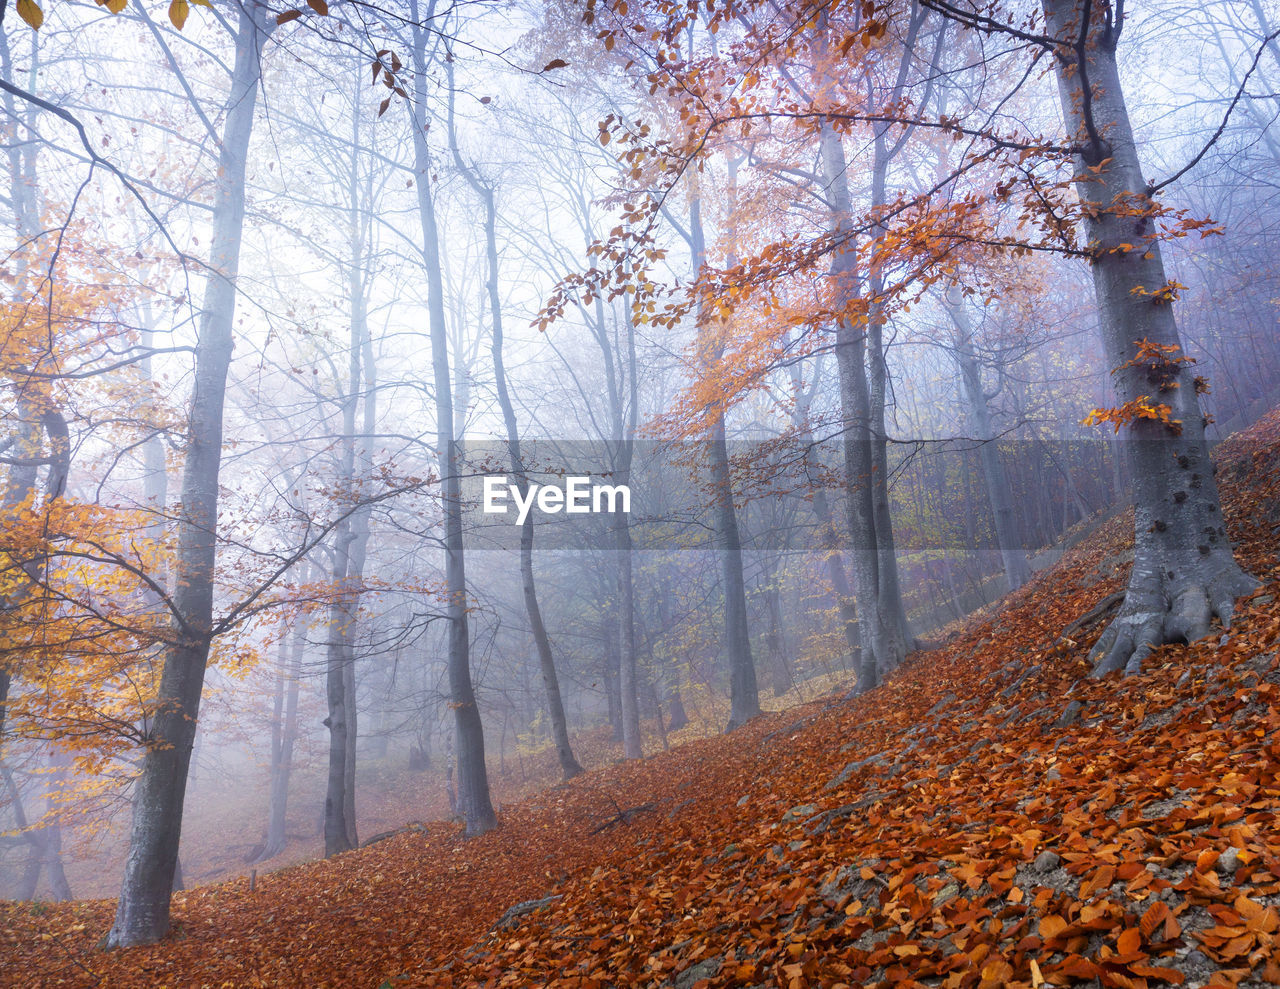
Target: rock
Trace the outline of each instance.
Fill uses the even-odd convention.
[[[1274,596],[1270,594],[1264,594],[1252,599],[1252,603],[1256,605],[1264,605],[1272,603],[1274,600]]]
[[[1056,727],[1067,727],[1079,720],[1083,707],[1083,703],[1078,700],[1072,700],[1066,707],[1055,723]]]
[[[557,894],[536,900],[525,901],[508,908],[492,929],[507,930],[515,926],[521,917],[548,907],[561,897]]]
[[[743,795],[737,802],[736,806],[741,807],[746,805],[749,801],[749,795]]]
[[[1061,773],[1056,766],[1051,766],[1045,775],[1046,782],[1056,782],[1062,779]]]
[[[1039,854],[1033,862],[1032,867],[1035,871],[1042,873],[1047,873],[1057,868],[1060,864],[1061,860],[1059,855],[1052,850],[1046,849]]]
[[[720,971],[722,961],[718,958],[707,958],[693,965],[676,975],[674,982],[676,989],[689,989],[700,980],[714,977]]]
[[[870,765],[882,763],[886,755],[882,752],[866,758],[848,763],[837,776],[824,785],[827,790],[833,789],[845,783],[857,771]]]
[[[691,805],[696,803],[696,799],[691,798],[678,804],[668,813],[667,818],[669,820],[674,820],[682,810]]]
[[[1186,967],[1207,967],[1211,964],[1207,956],[1197,950],[1193,950],[1183,957],[1183,962]]]
[[[846,884],[856,875],[852,866],[845,865],[838,870],[835,875],[820,887],[819,894],[823,899],[836,899],[844,889]]]
[[[1219,855],[1215,863],[1215,869],[1219,874],[1226,875],[1234,875],[1241,865],[1241,861],[1239,857],[1238,850],[1233,847],[1229,847]]]
[[[960,891],[960,885],[954,882],[950,882],[941,889],[934,900],[935,906],[939,906],[956,897]]]
[[[817,807],[813,804],[804,804],[792,808],[786,812],[782,819],[782,823],[788,823],[800,819],[811,817],[817,812]]]
[[[806,842],[799,840],[794,840],[789,842],[787,847],[789,851],[793,852],[798,851],[805,846]]]

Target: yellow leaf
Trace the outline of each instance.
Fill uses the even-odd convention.
[[[184,27],[189,13],[189,7],[188,0],[170,0],[169,11],[168,10],[169,18],[174,26],[180,30]]]
[[[22,20],[34,29],[39,29],[43,24],[44,16],[40,7],[32,0],[17,0],[17,11]]]

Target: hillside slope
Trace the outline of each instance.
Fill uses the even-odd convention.
[[[925,985],[965,986],[1266,984],[1280,979],[1280,673],[1276,649],[1280,638],[1280,413],[1217,449],[1227,517],[1244,563],[1267,583],[1242,609],[1230,637],[1158,650],[1137,678],[1089,681],[1084,654],[1106,619],[1098,614],[1060,642],[1057,635],[1123,585],[1132,517],[1118,517],[1007,601],[998,615],[960,630],[945,648],[914,655],[879,691],[850,701],[834,697],[756,720],[732,735],[694,742],[639,762],[595,772],[504,811],[498,831],[467,843],[451,824],[420,825],[367,849],[266,876],[252,892],[243,880],[176,896],[179,930],[161,946],[109,954],[93,948],[110,921],[112,903],[0,906],[0,984],[18,986],[377,986],[562,985],[784,986]]]

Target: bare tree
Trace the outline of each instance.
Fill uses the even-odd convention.
[[[219,480],[222,449],[224,392],[231,354],[240,246],[244,222],[246,162],[262,68],[262,52],[275,23],[262,5],[250,0],[239,9],[235,34],[235,55],[226,115],[221,135],[213,216],[214,230],[195,361],[196,371],[182,480],[172,642],[166,646],[156,705],[135,797],[129,852],[114,924],[105,942],[112,948],[154,942],[168,932],[170,894],[173,889],[187,777],[213,629],[213,580],[217,543]]]

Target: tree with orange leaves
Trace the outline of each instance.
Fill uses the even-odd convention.
[[[1089,260],[1121,407],[1098,413],[1131,433],[1126,445],[1137,501],[1137,559],[1122,610],[1095,648],[1096,672],[1138,669],[1144,656],[1160,643],[1204,636],[1214,616],[1229,625],[1235,598],[1256,585],[1235,563],[1223,527],[1196,394],[1202,387],[1182,353],[1172,312],[1179,287],[1164,274],[1159,242],[1207,230],[1210,225],[1163,204],[1158,194],[1185,171],[1149,184],[1142,173],[1115,62],[1125,11],[1107,0],[1044,0],[1042,16],[1022,17],[1004,3],[889,0],[777,7],[757,2],[647,5],[641,18],[620,4],[604,7],[588,0],[585,16],[611,49],[623,41],[652,55],[651,85],[679,103],[680,127],[656,143],[622,121],[604,120],[601,138],[625,147],[620,159],[633,170],[679,177],[725,141],[776,140],[778,134],[804,135],[823,148],[823,171],[838,223],[774,238],[730,268],[706,273],[688,300],[672,302],[660,316],[673,326],[707,293],[735,306],[776,313],[780,287],[799,274],[815,276],[827,268],[827,287],[807,310],[779,323],[774,334],[728,346],[721,365],[700,387],[722,390],[730,402],[775,367],[784,326],[805,325],[810,339],[848,326],[835,351],[859,357],[869,344],[874,404],[876,329],[949,271],[948,257],[960,247],[988,250],[1009,262],[1033,250]],[[998,107],[1015,98],[1045,58],[1056,67],[1066,127],[1065,139],[1036,136],[979,104],[934,114],[927,90],[942,83],[938,71],[878,78],[894,52],[918,46],[925,18],[960,29],[965,39],[1000,36],[1014,47],[989,59],[1012,67]],[[932,184],[891,195],[884,184],[886,153],[915,131],[951,138],[964,148],[953,167]],[[839,156],[841,139],[860,134],[872,190],[859,202],[837,194],[856,164]],[[679,41],[698,24],[720,39],[718,50],[684,58]],[[671,179],[651,195],[634,226],[648,234]],[[845,404],[848,425],[876,417],[855,388]],[[850,480],[875,477],[873,457],[849,463]],[[803,66],[822,81],[810,91],[792,84]],[[992,206],[1012,219],[994,227],[980,218]],[[855,506],[850,522],[854,540],[869,530]],[[868,571],[857,581],[860,600],[874,583]],[[615,292],[607,274],[595,285]],[[929,66],[922,49],[915,63]],[[848,373],[842,390],[857,383]]]

